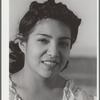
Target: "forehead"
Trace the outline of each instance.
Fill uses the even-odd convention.
[[[33,35],[39,34],[39,33],[43,34],[47,34],[52,36],[55,37],[65,37],[63,36],[71,37],[71,31],[69,27],[63,23],[59,21],[54,19],[48,19],[50,18],[46,19],[43,19],[37,22],[36,26],[34,27],[31,33],[32,34],[33,32]]]

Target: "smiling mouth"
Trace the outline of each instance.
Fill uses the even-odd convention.
[[[42,61],[44,64],[52,67],[56,66],[58,63],[55,61]]]

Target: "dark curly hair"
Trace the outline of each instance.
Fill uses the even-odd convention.
[[[14,40],[19,39],[22,41],[27,41],[29,35],[31,30],[36,24],[38,21],[44,19],[49,18],[58,20],[64,23],[70,27],[71,31],[71,46],[75,41],[77,37],[78,29],[78,28],[81,22],[81,18],[80,20],[72,11],[68,9],[66,5],[62,4],[61,2],[57,3],[56,4],[54,0],[49,0],[43,3],[39,3],[35,1],[31,3],[30,8],[29,6],[29,10],[24,16],[20,22],[19,27],[19,37],[18,37]],[[10,73],[14,73],[17,72],[23,68],[24,64],[24,55],[19,48],[18,43],[13,42],[15,41],[10,41],[10,46],[9,46],[11,50],[10,55]],[[20,37],[21,35],[21,39]]]

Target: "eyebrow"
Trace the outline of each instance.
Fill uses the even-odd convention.
[[[72,40],[70,37],[61,37],[60,40],[67,39]]]
[[[47,34],[42,34],[38,33],[38,34],[35,35],[40,35],[45,36],[51,38],[53,37]]]
[[[42,34],[38,33],[38,34],[35,35],[40,35],[45,36],[51,38],[53,37],[47,34]],[[61,37],[60,40],[67,39],[72,40],[70,37]]]

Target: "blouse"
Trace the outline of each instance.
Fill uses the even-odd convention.
[[[74,84],[73,80],[68,80],[66,83],[65,88],[63,90],[63,95],[62,100],[96,100],[96,97],[92,96],[90,96],[85,92],[87,91],[85,91]],[[16,84],[11,80],[11,76],[9,82],[9,100],[23,100],[20,95],[19,93],[18,95],[16,88]]]

